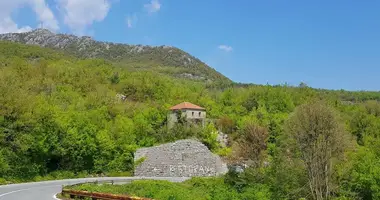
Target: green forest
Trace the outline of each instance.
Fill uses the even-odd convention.
[[[0,42],[0,184],[103,174],[109,176],[130,175],[133,171],[134,165],[133,152],[140,147],[145,147],[186,138],[198,138],[214,152],[225,157],[233,163],[236,157],[252,161],[243,174],[229,173],[221,181],[213,179],[211,184],[220,184],[242,194],[251,193],[246,199],[352,199],[380,199],[380,92],[375,92],[314,89],[302,83],[298,86],[280,85],[275,86],[233,83],[225,80],[205,82],[170,76],[180,68],[165,66],[140,70],[135,67],[151,61],[139,60],[123,63],[100,59],[83,59],[59,51],[7,42]],[[166,118],[169,107],[184,101],[191,102],[206,108],[208,117],[216,121],[204,128],[179,125],[169,130],[166,126]],[[214,133],[217,128],[230,136],[230,147],[221,148]],[[125,95],[125,100],[116,97],[119,93]],[[328,152],[321,156],[317,152]]]

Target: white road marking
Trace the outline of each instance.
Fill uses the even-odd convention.
[[[15,193],[29,190],[34,189],[38,189],[52,187],[62,186],[60,185],[53,185],[49,186],[35,187],[29,188],[18,190],[12,191],[7,193],[1,194],[0,197],[1,197],[11,194]]]
[[[57,199],[57,194],[56,194],[52,197],[56,200],[62,200],[58,198]]]
[[[20,190],[12,191],[7,193],[1,194],[0,197],[1,197],[14,193],[24,191],[29,189],[22,189]]]

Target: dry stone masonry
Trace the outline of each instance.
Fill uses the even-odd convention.
[[[215,176],[224,174],[228,171],[227,166],[221,159],[219,156],[215,155],[203,144],[195,140],[180,140],[173,143],[164,144],[159,146],[138,149],[135,154],[135,162],[142,161],[135,169],[135,176],[152,177],[182,177],[205,176]]]

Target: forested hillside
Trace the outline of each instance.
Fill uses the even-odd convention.
[[[175,77],[180,77],[195,80],[213,82],[231,82],[230,80],[198,59],[180,49],[169,46],[159,46],[133,45],[96,41],[91,38],[86,36],[80,37],[74,35],[62,34],[55,34],[46,29],[37,29],[32,31],[24,33],[14,33],[0,34],[0,40],[16,42],[32,45],[36,45],[60,50],[80,58],[102,58],[119,64],[119,66],[136,70],[149,70],[172,75]]]
[[[326,124],[328,130],[339,130],[340,135],[333,135],[345,146],[334,159],[329,181],[329,196],[341,199],[380,199],[380,92],[355,92],[320,90],[313,89],[303,84],[299,87],[228,84],[224,85],[214,82],[206,82],[177,78],[149,69],[143,71],[121,66],[120,62],[113,62],[100,59],[85,59],[49,49],[7,42],[0,42],[0,182],[14,181],[38,180],[44,176],[61,173],[71,176],[79,173],[90,174],[130,172],[133,168],[133,152],[139,147],[152,145],[184,138],[195,137],[207,144],[213,151],[227,157],[235,148],[237,142],[243,144],[256,138],[262,138],[263,145],[259,145],[255,151],[250,151],[251,159],[261,161],[253,164],[243,175],[229,174],[225,181],[238,191],[262,192],[269,199],[285,199],[312,198],[315,190],[310,189],[307,162],[300,156],[307,148],[296,149],[294,143],[302,140],[289,141],[289,134],[301,130],[298,126],[307,120],[323,119],[316,124]],[[219,120],[203,129],[178,125],[170,131],[165,127],[168,107],[184,101],[192,102],[206,108],[208,117]],[[214,132],[217,127],[230,136],[232,146],[227,149],[221,148],[216,141]],[[320,106],[308,107],[303,105],[313,102],[323,102],[327,110]],[[126,96],[125,100],[116,97],[118,93]]]

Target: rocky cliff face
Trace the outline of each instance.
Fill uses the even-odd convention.
[[[203,63],[198,59],[183,51],[177,48],[169,46],[157,46],[137,45],[119,44],[108,42],[102,42],[93,40],[92,38],[87,36],[79,37],[74,35],[60,34],[56,34],[44,29],[37,29],[30,32],[22,33],[14,33],[0,34],[0,40],[4,40],[9,41],[32,45],[37,45],[50,48],[59,49],[82,58],[100,58],[129,63],[148,63],[152,65],[184,68],[188,71],[181,72],[178,76],[199,80],[220,80],[229,81],[229,79]]]

